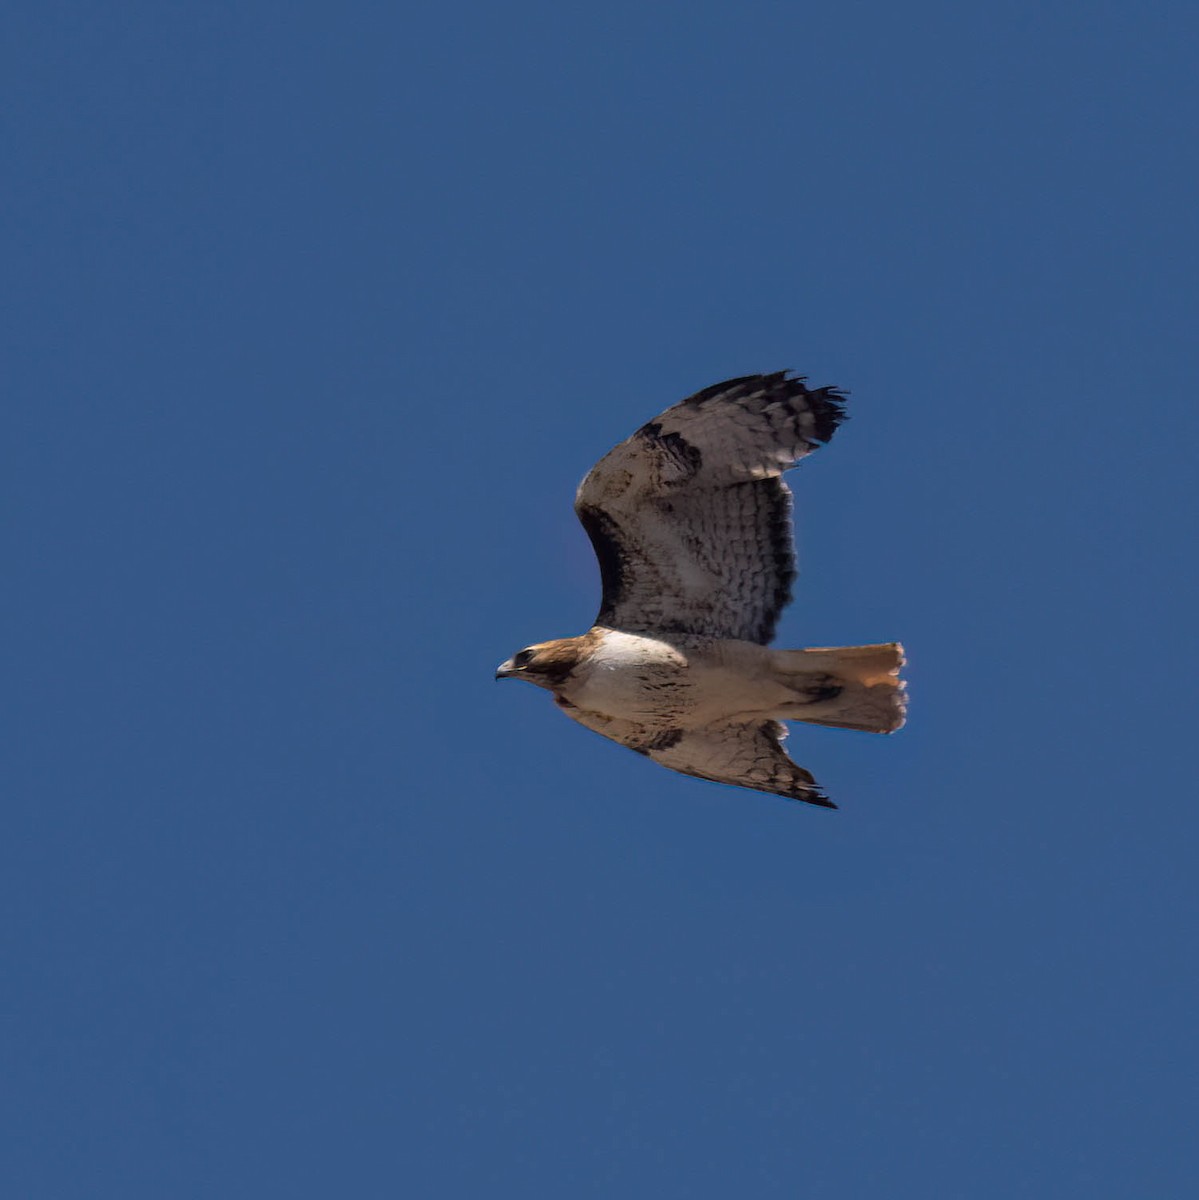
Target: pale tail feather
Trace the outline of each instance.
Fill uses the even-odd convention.
[[[906,707],[906,685],[897,677],[904,662],[902,646],[897,643],[874,645],[773,651],[772,660],[778,677],[797,692],[797,702],[775,715],[786,720],[795,720],[820,725],[885,733],[897,731],[904,723]]]

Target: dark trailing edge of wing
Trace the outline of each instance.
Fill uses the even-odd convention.
[[[600,568],[602,595],[601,606],[594,624],[603,625],[612,620],[615,609],[622,599],[624,590],[624,567],[617,525],[602,509],[592,505],[578,505],[576,509],[577,515],[591,542]]]
[[[763,614],[760,624],[749,639],[765,645],[773,639],[780,616],[792,599],[792,587],[798,575],[796,564],[791,513],[792,501],[790,492],[779,476],[741,485],[760,489],[766,494],[771,511],[771,520],[769,529],[770,549],[777,578],[771,609]]]

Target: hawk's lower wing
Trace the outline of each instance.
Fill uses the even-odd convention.
[[[673,744],[649,750],[649,757],[662,765],[682,773],[714,781],[771,793],[824,807],[835,808],[809,772],[792,761],[780,744],[787,735],[786,727],[772,720],[757,724],[722,724],[684,732]]]
[[[666,729],[582,710],[559,699],[557,705],[577,722],[648,757],[671,770],[707,780],[775,794],[827,808],[835,808],[809,772],[792,761],[781,745],[787,734],[786,726],[772,720],[754,724],[721,723],[694,730]]]

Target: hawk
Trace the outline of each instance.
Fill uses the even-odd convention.
[[[784,720],[889,734],[903,726],[907,697],[898,673],[905,660],[899,643],[796,650],[768,649],[796,576],[791,517],[792,499],[781,474],[832,437],[844,417],[844,394],[835,387],[808,388],[803,378],[782,372],[736,378],[707,388],[660,413],[598,462],[578,487],[575,508],[599,559],[603,599],[593,627],[582,636],[546,641],[525,648],[497,668],[496,678],[519,678],[550,691],[558,707],[573,720],[680,773],[835,808],[808,771],[791,760],[783,748]]]

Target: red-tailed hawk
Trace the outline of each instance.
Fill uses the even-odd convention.
[[[767,649],[796,575],[791,522],[791,494],[780,475],[831,437],[844,417],[844,395],[835,388],[808,389],[802,379],[777,373],[735,379],[709,387],[668,409],[611,451],[591,470],[578,489],[575,508],[599,558],[604,596],[594,626],[585,635],[531,645],[497,668],[496,678],[521,678],[551,691],[559,708],[584,726],[685,774],[834,808],[809,772],[794,763],[783,750],[784,719],[889,734],[904,722],[905,689],[897,674],[904,661],[900,644],[796,650]]]

